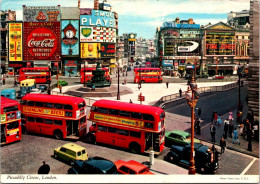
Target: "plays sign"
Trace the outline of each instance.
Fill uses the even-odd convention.
[[[56,60],[56,55],[60,55],[60,23],[36,23],[38,22],[33,23],[29,23],[25,22],[24,25],[24,60]]]

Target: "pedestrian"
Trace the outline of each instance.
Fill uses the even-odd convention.
[[[5,85],[5,77],[3,77],[2,81],[3,79],[3,85]]]
[[[213,124],[215,112],[213,110],[211,118],[211,121]]]
[[[228,118],[230,123],[232,121],[233,117],[233,113],[230,109],[229,113],[229,117]]]
[[[240,143],[238,137],[238,133],[237,128],[235,128],[233,134],[234,132],[233,140],[232,138],[232,142],[234,145],[234,140],[236,140],[240,146]]]
[[[248,151],[252,151],[252,141],[251,143],[252,139],[252,131],[251,124],[249,124],[247,132],[248,148]]]
[[[49,165],[44,162],[46,161],[41,162],[44,164],[39,168],[38,173],[39,174],[49,174],[50,170],[50,166]]]
[[[227,134],[229,126],[229,122],[228,117],[224,122],[224,138],[226,139],[227,138]]]
[[[217,112],[214,112],[214,122],[216,125],[218,117]]]
[[[62,86],[60,84],[59,88],[61,94],[62,92]]]
[[[216,130],[215,126],[212,124],[211,123],[210,130],[211,138],[211,142],[215,142],[215,138]]]
[[[95,91],[95,85],[93,83],[92,88],[92,90]]]
[[[222,122],[220,114],[217,119],[217,125],[220,126],[221,126]]]
[[[231,139],[232,137],[232,133],[234,129],[234,126],[232,122],[229,124],[229,135]]]
[[[240,126],[239,124],[240,135],[243,136],[244,125],[243,122]]]
[[[14,87],[18,86],[17,85],[16,75],[14,78]]]
[[[180,87],[179,91],[180,99],[182,96],[182,91]]]
[[[200,135],[201,134],[200,131],[201,133],[200,121],[198,119],[197,124],[197,134]]]
[[[130,99],[129,103],[133,103],[131,99]]]
[[[167,89],[168,88],[169,82],[167,80],[166,85]]]
[[[221,154],[224,153],[226,145],[226,140],[225,142],[224,137],[222,137],[220,141],[221,153]]]
[[[198,111],[198,117],[201,118],[201,108],[199,106]]]

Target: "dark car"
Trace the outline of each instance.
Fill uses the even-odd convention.
[[[68,174],[118,174],[116,165],[112,162],[106,159],[99,157],[92,157],[85,161],[77,160],[74,162],[73,167],[68,170]]]
[[[38,89],[42,90],[40,91],[43,92],[47,91],[47,86],[45,85],[39,85]]]
[[[206,173],[214,173],[219,167],[218,161],[219,159],[219,153],[216,148],[211,148],[205,145],[198,143],[194,143],[195,158],[195,168],[199,171],[203,170]],[[174,144],[171,148],[170,152],[167,154],[166,159],[167,160],[171,162],[173,162],[183,164],[188,166],[189,165],[190,157],[190,144],[189,144],[185,146],[176,146]]]

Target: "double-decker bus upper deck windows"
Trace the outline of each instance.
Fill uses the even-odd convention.
[[[52,108],[53,108],[53,103],[47,103],[46,102],[45,107]]]
[[[82,109],[81,108],[86,106],[85,102],[82,102],[78,104],[78,109]]]
[[[72,106],[70,105],[65,104],[64,107],[64,109],[69,110],[73,110]]]
[[[72,112],[67,112],[66,110],[65,115],[65,116],[72,117]]]
[[[119,115],[122,116],[126,117],[130,117],[130,112],[124,111],[119,111]]]
[[[108,127],[108,132],[113,133],[117,133],[118,129],[113,127]]]
[[[30,106],[34,106],[34,101],[27,101],[27,105]]]
[[[62,104],[54,104],[54,108],[58,109],[62,109]]]
[[[119,110],[111,109],[109,109],[109,114],[114,115],[118,115],[119,114]]]
[[[45,124],[53,124],[53,120],[49,119],[45,119]]]
[[[108,113],[108,109],[106,108],[98,108],[98,112],[100,113],[107,114]]]
[[[143,125],[147,128],[153,129],[153,123],[151,123],[145,122],[145,125]]]
[[[151,115],[147,114],[143,114],[143,120],[154,121],[154,117]]]
[[[54,120],[54,125],[62,125],[62,120]]]
[[[142,113],[132,112],[131,113],[131,118],[142,119]]]
[[[141,132],[131,131],[130,132],[130,136],[138,138],[141,138]]]
[[[39,123],[43,123],[43,119],[41,118],[36,118],[36,122]]]
[[[44,107],[44,103],[42,102],[37,102],[36,101],[35,106],[41,107]]]
[[[35,118],[33,117],[27,117],[27,121],[30,122],[35,122]]]
[[[98,125],[97,128],[100,132],[101,131],[107,132],[107,127],[106,126]]]
[[[118,133],[122,135],[129,136],[129,131],[127,130],[122,129],[118,129]]]
[[[18,111],[18,106],[12,106],[8,107],[5,107],[3,110],[4,113],[12,112],[13,111]]]
[[[14,128],[19,128],[19,122],[17,121],[13,121],[15,122],[8,123],[7,126],[7,130],[16,129]]]

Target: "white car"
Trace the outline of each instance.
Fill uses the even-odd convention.
[[[40,94],[41,92],[41,90],[36,88],[32,89],[31,89],[30,93],[36,94]]]

